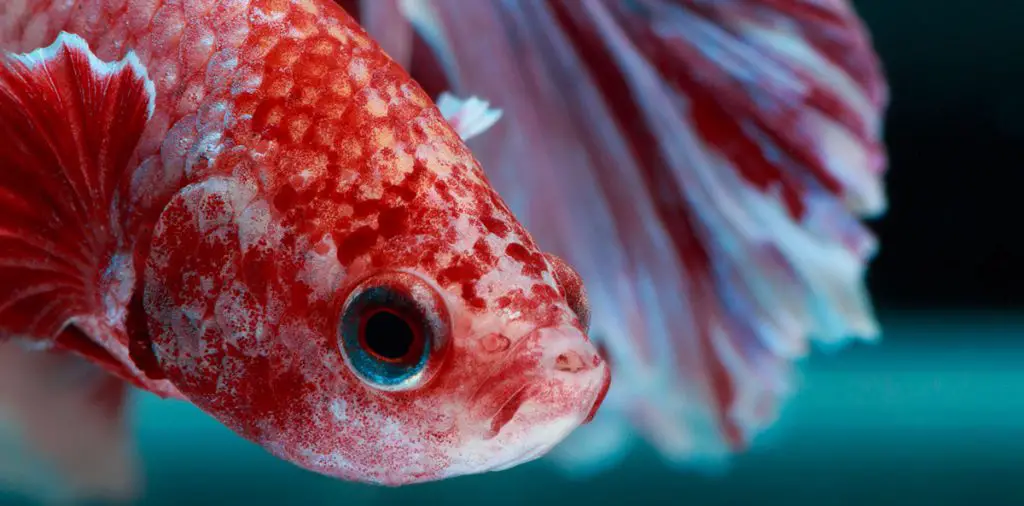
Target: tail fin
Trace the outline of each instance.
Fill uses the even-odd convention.
[[[740,449],[774,420],[781,401],[791,390],[791,361],[807,355],[811,341],[839,343],[851,337],[874,338],[879,332],[862,279],[877,242],[858,219],[885,211],[882,177],[887,162],[880,135],[888,88],[864,27],[845,0],[738,0],[724,3],[689,0],[576,0],[465,2],[458,0],[393,0],[435,51],[456,94],[485,96],[505,113],[492,132],[470,142],[494,185],[543,247],[569,261],[584,278],[591,299],[594,337],[603,340],[616,366],[614,389],[630,389],[618,414],[629,417],[669,460],[683,463]],[[389,24],[368,23],[371,32]],[[615,415],[606,407],[598,417]]]

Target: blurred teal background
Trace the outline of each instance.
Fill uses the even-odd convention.
[[[882,315],[886,330],[884,345],[857,345],[836,354],[819,353],[802,366],[802,388],[784,412],[782,421],[749,451],[718,472],[678,472],[665,468],[649,450],[639,446],[620,468],[587,480],[571,480],[543,460],[508,471],[395,489],[345,483],[309,473],[277,460],[184,403],[139,396],[133,422],[146,470],[147,491],[139,505],[342,505],[433,504],[446,505],[685,504],[706,506],[772,504],[797,506],[854,505],[1024,505],[1024,346],[1009,344],[1024,333],[1024,319],[997,314],[952,314],[936,313]],[[13,506],[27,503],[0,495],[0,503]]]

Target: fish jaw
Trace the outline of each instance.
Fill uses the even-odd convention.
[[[509,353],[509,358],[495,367],[490,375],[484,377],[466,403],[468,407],[461,421],[462,442],[450,456],[450,465],[439,478],[490,471],[500,471],[537,459],[545,454],[582,424],[587,422],[598,409],[610,384],[610,370],[593,345],[578,329],[568,326],[536,330],[521,338]]]
[[[348,370],[337,370],[337,383],[333,388],[325,380],[309,387],[317,390],[293,405],[307,422],[294,426],[272,428],[253,438],[273,454],[313,472],[341,479],[394,487],[441,480],[466,475],[505,470],[540,458],[592,417],[599,407],[610,384],[610,368],[579,327],[568,325],[532,330],[517,337],[516,324],[509,324],[499,332],[459,336],[441,371],[423,388],[406,392],[384,392],[344,385]],[[514,343],[505,348],[494,342]]]

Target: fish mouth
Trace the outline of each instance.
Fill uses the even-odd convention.
[[[583,423],[591,420],[606,395],[610,382],[610,371],[595,349],[576,328],[548,328],[531,332],[512,348],[497,371],[480,383],[469,401],[469,412],[480,438],[494,448],[488,469],[497,470],[538,458],[557,444]]]
[[[514,390],[504,403],[500,405],[495,413],[489,417],[490,423],[489,429],[485,435],[485,439],[492,439],[497,436],[506,425],[511,422],[522,406],[532,399],[531,392],[533,388],[528,379],[527,383]],[[579,424],[583,425],[590,423],[596,415],[610,388],[611,378],[610,369],[605,366],[600,384],[595,392],[594,399],[589,410]]]
[[[502,405],[494,415],[490,417],[490,425],[489,430],[485,436],[485,439],[492,439],[497,436],[506,425],[512,420],[519,410],[522,405],[529,399],[528,393],[529,387],[526,384],[514,392],[510,398]]]
[[[607,395],[611,385],[611,372],[607,365],[604,369],[604,374],[601,387],[588,414],[581,424],[588,424],[593,420]]]

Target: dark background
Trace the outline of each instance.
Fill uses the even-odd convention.
[[[869,284],[879,309],[1024,309],[1024,228],[1020,225],[1024,212],[1024,91],[1024,9],[1015,2],[937,2],[933,0],[864,0],[853,2],[869,26],[890,81],[892,98],[887,121],[886,140],[890,155],[890,169],[887,178],[890,207],[886,215],[871,224],[880,235],[881,249],[869,273]]]

